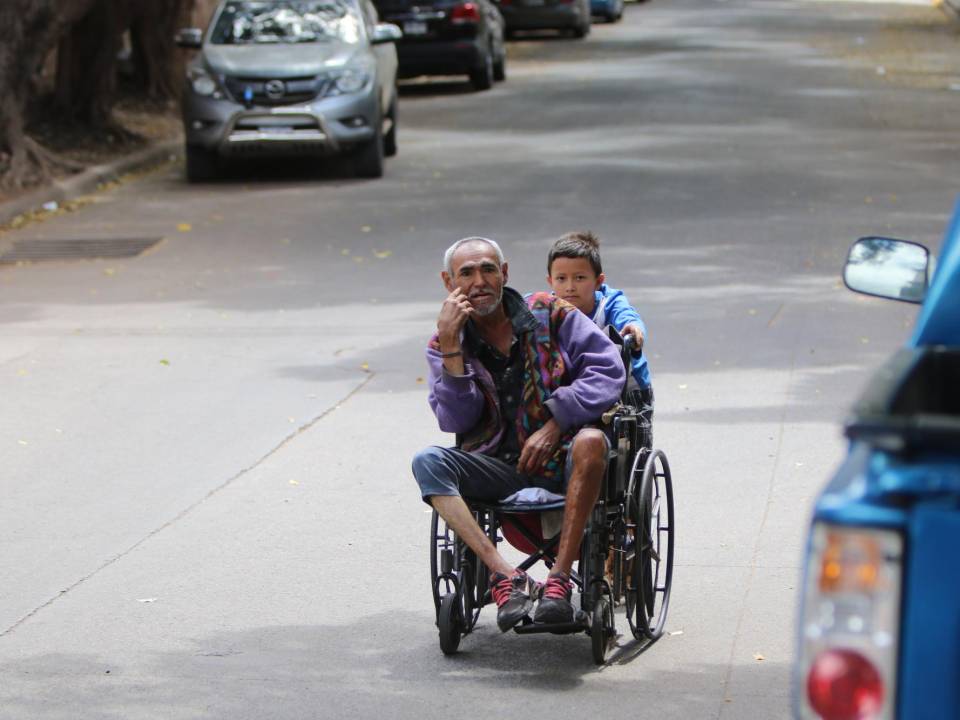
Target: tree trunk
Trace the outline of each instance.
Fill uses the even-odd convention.
[[[117,56],[120,48],[122,20],[117,0],[95,0],[89,12],[72,25],[60,41],[58,49],[55,99],[58,109],[66,120],[76,122],[98,130],[110,125],[112,107],[115,95]]]
[[[24,115],[31,87],[31,78],[56,40],[64,26],[83,13],[94,0],[3,0],[0,4],[0,89],[3,99],[0,103],[0,186],[18,189],[31,180],[48,178],[51,166],[58,163],[57,158],[25,135],[24,128]]]
[[[130,28],[133,56],[138,79],[147,96],[153,99],[164,100],[174,97],[178,94],[183,73],[184,58],[173,42],[177,29],[188,26],[192,12],[193,0],[154,0],[148,3],[130,2],[131,17]]]

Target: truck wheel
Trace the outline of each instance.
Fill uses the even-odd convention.
[[[354,169],[356,176],[364,178],[379,178],[383,176],[385,151],[384,144],[384,136],[382,130],[382,123],[377,122],[375,126],[375,137],[360,148],[354,159]]]
[[[218,158],[216,153],[201,146],[186,145],[185,149],[186,161],[186,174],[189,182],[199,182],[208,181],[216,178],[218,174]]]
[[[386,117],[390,120],[390,129],[384,136],[383,145],[384,143],[384,155],[387,157],[392,157],[396,155],[398,150],[397,146],[398,116],[398,103],[395,95],[391,104],[391,108]]]

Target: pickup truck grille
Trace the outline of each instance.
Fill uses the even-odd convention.
[[[262,106],[277,106],[308,103],[322,93],[328,81],[323,75],[318,77],[282,78],[272,79],[233,77],[224,77],[224,84],[227,91],[237,103]]]

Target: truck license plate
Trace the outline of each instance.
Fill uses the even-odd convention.
[[[425,35],[427,32],[427,23],[419,21],[406,21],[403,26],[403,30],[404,34],[413,36],[414,35]]]

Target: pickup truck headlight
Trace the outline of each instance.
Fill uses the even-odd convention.
[[[887,720],[894,717],[903,547],[902,537],[895,531],[837,526],[818,523],[813,527],[803,606],[799,688],[800,717],[828,720]]]
[[[335,95],[354,94],[361,92],[367,88],[373,78],[373,72],[362,66],[346,67],[333,76],[328,95]]]

